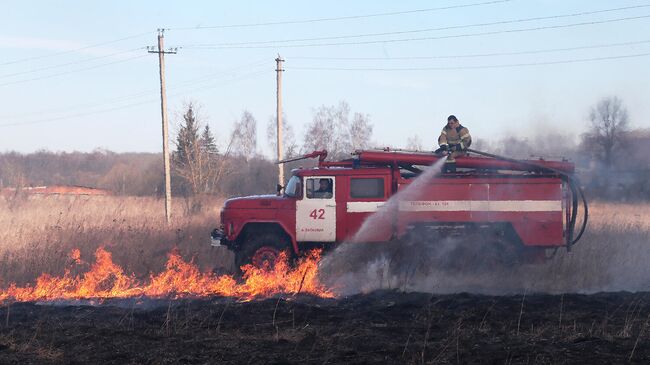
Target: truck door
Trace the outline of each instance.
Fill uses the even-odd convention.
[[[306,242],[334,242],[336,238],[336,208],[335,193],[336,185],[334,176],[304,177],[304,198],[296,202],[296,237],[297,241]]]
[[[345,208],[346,238],[354,241],[369,242],[386,241],[391,238],[393,228],[392,224],[393,218],[391,212],[386,212],[378,213],[385,204],[388,197],[388,192],[390,189],[390,181],[386,176],[378,175],[365,175],[363,176],[350,176],[348,179],[348,200]],[[373,219],[367,223],[371,225],[360,232],[363,225],[372,215]]]

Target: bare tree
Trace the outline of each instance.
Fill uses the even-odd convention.
[[[331,152],[334,152],[335,136],[335,125],[333,107],[323,106],[322,105],[316,112],[311,123],[307,126],[307,130],[304,137],[303,148],[305,152],[326,149]]]
[[[348,153],[351,152],[350,147],[349,118],[350,108],[348,102],[342,101],[336,106],[332,106],[329,110],[329,116],[332,120],[334,129],[332,150],[334,156],[338,156],[338,158],[345,156],[347,157]]]
[[[284,158],[290,158],[296,156],[298,152],[298,146],[295,139],[295,135],[292,127],[284,114],[282,118],[283,122],[283,130],[282,134],[284,151]],[[276,116],[271,116],[268,121],[266,133],[267,135],[269,146],[271,147],[272,155],[275,156],[277,149],[277,125]]]
[[[249,159],[255,155],[257,147],[257,122],[251,113],[244,109],[240,120],[235,123],[231,136],[232,150],[234,155]]]
[[[370,140],[372,136],[373,128],[372,124],[371,124],[369,115],[359,113],[355,113],[352,121],[349,128],[349,136],[350,150],[361,149],[365,149],[370,147]]]
[[[25,163],[24,159],[19,153],[12,152],[5,155],[0,158],[0,189],[6,186],[20,189],[26,185],[27,181],[25,170],[27,163]]]
[[[422,142],[419,136],[418,135],[414,135],[412,136],[407,138],[406,149],[411,150],[422,151],[423,147],[422,146]]]
[[[617,96],[604,98],[601,100],[591,109],[589,117],[591,124],[590,130],[583,137],[583,145],[598,157],[606,166],[611,166],[614,154],[620,149],[623,139],[629,128],[629,119],[627,110]]]
[[[338,105],[332,106],[322,106],[316,109],[312,121],[307,127],[304,139],[303,147],[303,151],[308,152],[315,150],[319,150],[326,149],[331,157],[335,159],[348,156],[354,149],[367,148],[372,135],[372,126],[368,116],[360,113],[355,113],[352,122],[350,122],[350,107],[346,102],[342,101]]]

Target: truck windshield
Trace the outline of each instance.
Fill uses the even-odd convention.
[[[288,182],[285,188],[285,195],[291,197],[299,197],[301,192],[301,181],[300,177],[296,176],[292,176]]]

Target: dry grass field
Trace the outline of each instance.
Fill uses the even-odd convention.
[[[588,229],[583,239],[577,243],[572,252],[568,253],[562,250],[555,259],[550,262],[548,269],[553,275],[550,279],[560,283],[554,288],[554,292],[577,291],[585,292],[606,291],[650,291],[650,204],[645,203],[631,204],[624,204],[595,202],[591,204]]]
[[[650,218],[650,205],[643,203],[636,204],[606,203],[596,201],[591,204],[589,212],[589,224],[583,238],[576,244],[571,252],[561,249],[554,258],[544,265],[522,268],[521,275],[524,280],[524,291],[559,293],[571,292],[590,293],[604,291],[650,291]]]
[[[113,254],[113,260],[129,273],[134,273],[140,277],[163,270],[169,251],[176,248],[185,259],[192,260],[206,271],[217,265],[229,265],[229,253],[225,250],[212,249],[209,245],[209,232],[217,226],[222,199],[208,198],[202,201],[200,213],[188,214],[189,203],[180,198],[175,200],[173,206],[173,223],[169,226],[165,223],[163,200],[153,198],[98,196],[29,196],[19,198],[0,197],[0,279],[3,285],[9,282],[25,283],[33,281],[42,271],[59,276],[69,265],[69,253],[76,248],[81,250],[81,260],[92,261],[95,250],[101,246]]]
[[[99,196],[31,196],[19,198],[0,197],[0,272],[0,287],[12,281],[21,284],[31,282],[44,272],[59,276],[69,264],[71,249],[80,248],[82,260],[92,261],[95,250],[101,246],[113,253],[114,261],[130,273],[142,278],[153,272],[161,272],[170,250],[177,248],[185,260],[193,260],[203,271],[215,268],[231,269],[232,254],[224,249],[214,249],[209,246],[209,232],[217,225],[222,199],[209,198],[199,201],[201,208],[198,213],[189,214],[191,203],[179,198],[174,201],[173,222],[168,228],[164,220],[162,200],[154,198]],[[650,291],[650,205],[591,202],[588,231],[570,253],[561,248],[555,257],[545,264],[520,267],[515,275],[510,271],[477,276],[454,273],[450,277],[443,272],[428,274],[424,280],[414,280],[406,285],[393,284],[389,289],[402,287],[417,291],[432,291],[445,292],[474,291],[492,294],[518,293],[523,291],[558,293],[566,292],[631,291]],[[369,283],[369,289],[387,289],[386,280],[379,277],[377,286]]]

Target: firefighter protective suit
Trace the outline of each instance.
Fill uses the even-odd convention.
[[[441,133],[438,139],[438,143],[441,148],[450,152],[449,156],[446,162],[449,163],[454,163],[456,157],[466,155],[466,149],[470,147],[472,140],[468,129],[458,123],[458,126],[454,128],[447,125],[443,128]]]

